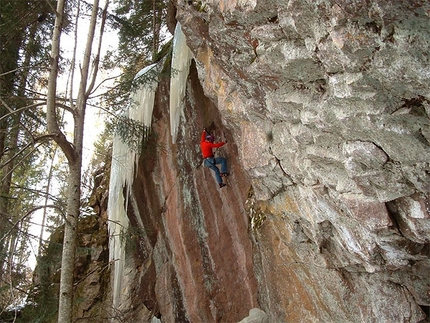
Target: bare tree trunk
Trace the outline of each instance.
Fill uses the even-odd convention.
[[[153,0],[152,3],[152,14],[153,12],[152,19],[153,38],[152,47],[152,58],[154,61],[158,50],[158,45],[157,40],[158,36],[156,32],[156,26],[157,20],[156,13],[156,0]]]
[[[48,83],[47,104],[47,127],[49,133],[61,148],[66,157],[69,162],[73,162],[76,158],[74,148],[68,141],[65,135],[61,131],[58,123],[56,109],[57,78],[59,70],[60,40],[62,29],[64,10],[65,4],[65,0],[58,0],[55,23],[53,34],[51,54],[51,58],[50,71]]]
[[[163,9],[160,5],[158,0],[153,0],[152,3],[152,11],[153,15],[152,24],[153,39],[152,46],[152,57],[153,61],[155,59],[159,49],[160,45],[160,37],[162,18],[162,13]]]
[[[54,147],[54,150],[52,155],[50,167],[49,167],[47,183],[45,191],[45,197],[44,206],[41,225],[41,229],[40,233],[38,246],[37,257],[40,257],[41,255],[43,244],[43,234],[44,236],[46,222],[49,198],[50,191],[51,187],[51,183],[53,175],[55,157],[57,152],[57,147]]]
[[[61,268],[60,289],[59,301],[58,320],[59,323],[68,323],[72,322],[73,288],[73,278],[75,258],[77,234],[77,226],[79,214],[80,202],[81,168],[81,162],[79,161],[72,164],[69,163],[69,170],[67,200],[67,216],[65,224],[63,244]],[[81,160],[81,158],[76,159]]]
[[[101,42],[108,3],[107,0],[104,12],[97,55],[94,62],[94,72],[89,86],[92,46],[94,39],[99,0],[94,0],[93,7],[84,55],[80,73],[81,78],[75,107],[72,107],[74,120],[73,144],[69,143],[65,135],[60,129],[57,118],[55,97],[56,91],[56,82],[58,74],[58,63],[62,18],[64,10],[64,0],[58,0],[57,7],[57,14],[53,37],[51,57],[51,70],[48,85],[47,114],[48,130],[67,158],[69,170],[67,198],[67,212],[65,224],[63,246],[60,285],[58,323],[70,323],[72,319],[73,291],[73,279],[77,234],[77,227],[80,208],[83,140],[86,104],[91,91],[94,86],[97,73]]]
[[[73,287],[73,270],[75,254],[76,234],[76,226],[79,209],[76,213],[76,207],[73,202],[76,194],[80,194],[79,186],[80,182],[76,183],[75,175],[74,177],[70,171],[68,183],[68,202],[64,236],[61,273],[58,318],[58,322],[67,323],[71,322]],[[58,0],[55,23],[52,42],[50,71],[48,83],[47,104],[47,127],[49,133],[58,144],[67,158],[70,170],[76,162],[77,157],[73,146],[68,142],[66,137],[61,131],[57,120],[56,105],[57,78],[58,74],[60,46],[60,40],[62,29],[65,0]]]

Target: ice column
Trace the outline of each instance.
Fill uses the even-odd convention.
[[[190,63],[191,63],[192,55],[186,43],[186,39],[183,33],[179,21],[176,26],[173,42],[173,48],[171,68],[172,68],[172,74],[170,82],[170,120],[172,143],[176,143],[177,136],[180,118],[183,113],[183,107],[182,100],[185,95],[187,76],[188,78]]]
[[[135,149],[131,149],[122,139],[119,135],[116,135],[113,140],[112,162],[111,169],[108,208],[108,216],[109,220],[108,225],[110,240],[109,246],[110,250],[110,260],[114,262],[113,301],[113,305],[116,309],[120,304],[122,289],[121,282],[123,278],[125,255],[125,239],[128,226],[127,210],[128,198],[135,175],[139,154]],[[157,84],[157,80],[151,77],[151,81],[145,82],[136,89],[131,95],[131,104],[127,112],[129,118],[142,123],[147,127],[151,127],[152,114],[154,103],[155,91]],[[148,72],[153,73],[156,68],[156,64],[152,64],[138,72],[135,78],[144,77]],[[125,193],[126,198],[124,198],[124,188],[126,188]]]

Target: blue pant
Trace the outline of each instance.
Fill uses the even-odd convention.
[[[227,173],[227,162],[225,158],[223,157],[217,157],[215,158],[206,158],[204,161],[204,166],[208,167],[209,168],[215,172],[216,179],[219,184],[223,182],[221,177],[219,168],[215,165],[221,164],[221,173]]]

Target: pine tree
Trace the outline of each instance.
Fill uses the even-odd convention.
[[[109,132],[118,134],[132,149],[141,149],[141,138],[151,130],[139,123],[126,117],[126,112],[134,102],[130,102],[130,94],[144,84],[151,83],[160,77],[154,70],[137,79],[134,77],[141,69],[159,60],[168,54],[171,49],[170,42],[166,43],[169,34],[166,25],[167,9],[170,0],[162,0],[140,1],[127,0],[119,2],[115,8],[115,15],[110,16],[109,22],[118,32],[119,42],[117,51],[108,53],[104,62],[104,66],[117,68],[121,69],[122,73],[116,86],[105,94],[104,99],[108,106],[110,113],[106,121]]]

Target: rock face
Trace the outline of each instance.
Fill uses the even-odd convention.
[[[250,309],[258,308],[266,313],[268,322],[419,322],[428,318],[430,302],[430,199],[430,126],[430,4],[426,1],[322,1],[225,0],[187,1],[177,0],[177,16],[195,58],[189,78],[185,111],[176,144],[171,144],[167,110],[168,86],[162,82],[157,95],[152,136],[142,155],[129,206],[129,214],[136,232],[132,237],[136,247],[131,251],[127,279],[129,286],[122,304],[125,309],[132,308],[127,319],[157,316],[163,322],[238,322],[250,316]],[[230,142],[218,151],[227,157],[232,174],[228,180],[228,187],[219,190],[210,171],[202,166],[198,143],[204,126]]]
[[[221,125],[220,115],[213,104],[204,95],[193,63],[189,79],[188,97],[199,104],[187,102],[183,123],[175,145],[171,143],[168,109],[168,87],[165,81],[160,83],[154,111],[154,120],[152,133],[142,153],[128,208],[132,226],[130,243],[134,246],[132,256],[127,262],[123,307],[119,310],[136,309],[124,317],[131,322],[145,317],[149,320],[153,315],[165,322],[237,322],[248,315],[250,309],[257,307],[257,283],[253,263],[252,244],[248,234],[248,219],[244,209],[250,184],[238,160],[232,156],[238,156],[237,147],[233,142],[220,149],[219,153],[228,155],[230,171],[234,174],[228,182],[228,187],[220,190],[210,170],[203,166],[199,146],[202,129],[207,127],[216,134],[221,135],[211,124]]]

